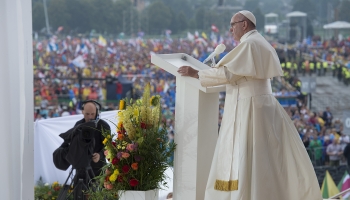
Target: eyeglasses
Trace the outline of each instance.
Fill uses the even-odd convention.
[[[246,20],[242,20],[240,21],[234,22],[229,25],[232,27],[236,24],[244,21]]]

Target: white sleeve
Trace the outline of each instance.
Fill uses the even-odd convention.
[[[213,68],[206,70],[202,70],[198,72],[199,79],[203,87],[215,86],[227,84],[234,82],[242,77],[242,76],[235,75],[228,71],[226,67],[220,67],[218,68]]]

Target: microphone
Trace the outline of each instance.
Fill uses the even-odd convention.
[[[223,51],[224,53],[224,51],[226,47],[224,44],[220,44],[215,48],[214,52],[213,52],[202,62],[205,63],[207,62],[216,56],[217,55],[221,54]]]

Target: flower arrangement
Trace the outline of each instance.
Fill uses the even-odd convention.
[[[37,200],[50,200],[57,199],[59,193],[62,187],[58,182],[55,182],[51,184],[47,183],[44,184],[44,183],[41,177],[40,178],[38,181],[34,189],[34,199]]]
[[[131,101],[121,100],[119,106],[119,111],[117,115],[118,123],[116,126],[116,134],[109,132],[102,132],[106,139],[102,142],[105,146],[105,154],[108,161],[107,165],[103,169],[103,173],[99,177],[101,189],[98,195],[91,194],[90,199],[112,196],[119,196],[123,191],[130,190],[134,190],[145,191],[149,190],[160,189],[162,185],[166,185],[166,178],[165,170],[172,164],[168,161],[175,149],[175,144],[168,141],[166,125],[161,123],[161,115],[160,96],[150,96],[150,85],[148,84],[145,88],[142,98],[135,101]]]

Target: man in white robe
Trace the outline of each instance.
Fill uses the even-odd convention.
[[[206,189],[205,200],[312,200],[318,200],[322,199],[317,179],[314,170],[304,146],[293,123],[283,108],[272,94],[270,79],[274,77],[283,75],[279,60],[275,50],[255,29],[256,23],[255,15],[248,11],[240,11],[232,17],[230,31],[236,41],[241,43],[231,51],[212,69],[198,71],[188,66],[180,67],[178,71],[181,75],[198,78],[204,87],[226,84],[226,90],[225,109]]]

